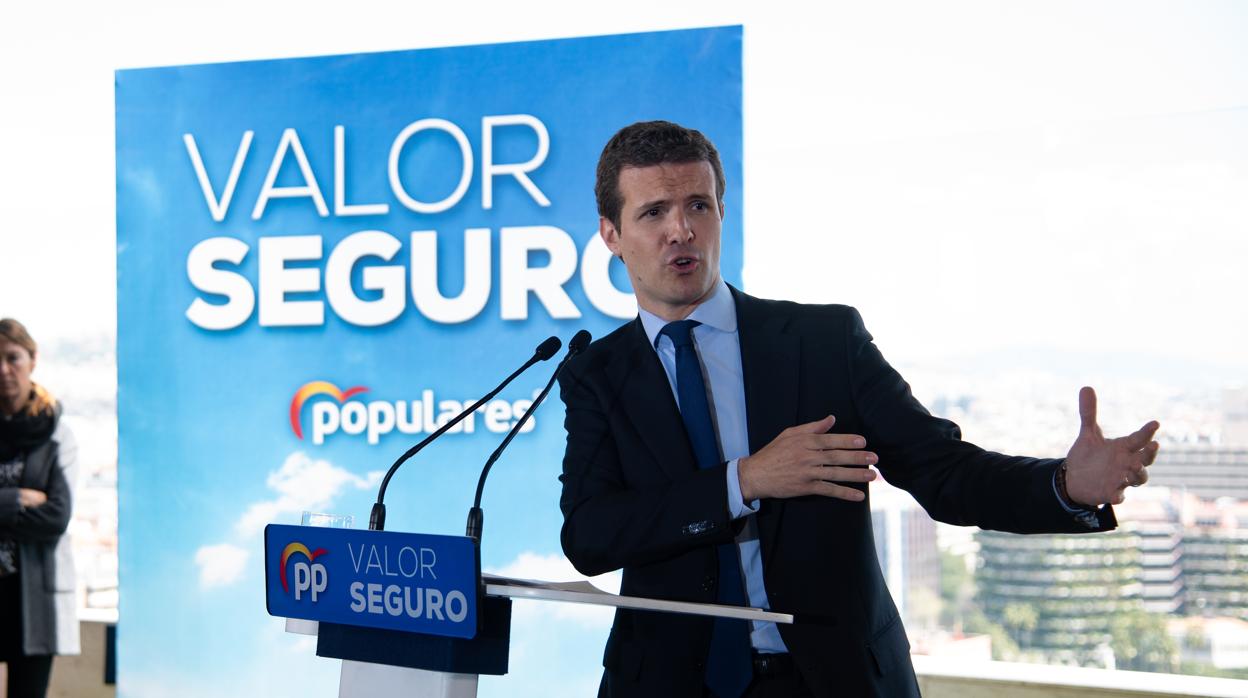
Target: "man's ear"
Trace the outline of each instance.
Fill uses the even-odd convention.
[[[606,217],[600,217],[599,222],[599,234],[612,255],[623,259],[620,251],[619,232],[616,226]]]

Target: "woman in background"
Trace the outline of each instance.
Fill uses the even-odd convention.
[[[21,323],[8,318],[0,320],[0,661],[7,664],[7,697],[12,698],[43,698],[47,692],[53,655],[79,653],[79,633],[76,619],[75,576],[69,538],[65,535],[71,514],[71,492],[76,469],[76,446],[61,416],[61,405],[42,387],[31,382],[38,347]]]

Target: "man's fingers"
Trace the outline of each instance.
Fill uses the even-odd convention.
[[[852,466],[870,466],[878,464],[879,460],[877,454],[867,451],[845,450],[822,451],[823,457],[822,464],[829,466],[847,465]]]
[[[1095,391],[1090,387],[1086,386],[1080,389],[1079,398],[1079,410],[1082,430],[1090,429],[1096,427],[1096,420],[1097,404]]]
[[[878,464],[879,459],[877,454],[869,451],[837,449],[821,450],[815,450],[811,449],[796,454],[792,462],[803,466],[868,466]]]
[[[865,468],[828,466],[819,468],[818,479],[829,482],[846,482],[863,483],[870,482],[876,479],[877,475],[875,471]]]
[[[813,450],[846,450],[862,448],[866,446],[866,441],[864,437],[854,434],[820,434],[808,436],[807,447]]]
[[[1149,474],[1145,465],[1141,463],[1130,466],[1114,489],[1116,491],[1121,491],[1128,487],[1138,487],[1145,484],[1149,479]]]
[[[798,425],[785,429],[784,434],[822,434],[828,431],[832,427],[835,422],[835,416],[829,415],[819,420]]]
[[[1159,423],[1155,421],[1150,421],[1138,430],[1126,437],[1125,443],[1129,450],[1133,452],[1138,451],[1144,448],[1149,444],[1159,428]]]
[[[1154,441],[1146,445],[1142,451],[1142,463],[1145,467],[1151,465],[1155,460],[1159,452],[1160,447],[1158,442]]]
[[[829,482],[818,482],[813,493],[823,496],[835,498],[853,502],[862,502],[865,498],[865,494],[856,489],[839,485]]]

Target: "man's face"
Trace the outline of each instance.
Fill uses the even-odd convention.
[[[699,162],[671,163],[645,167],[626,167],[620,171],[618,187],[623,202],[618,229],[609,219],[600,218],[600,234],[612,253],[622,258],[628,271],[638,303],[644,309],[669,321],[683,319],[699,304],[710,296],[719,279],[720,239],[723,209],[719,204],[715,176],[710,162]]]
[[[30,377],[35,365],[34,357],[22,346],[0,338],[0,405],[8,404],[17,407],[24,403],[32,388]]]

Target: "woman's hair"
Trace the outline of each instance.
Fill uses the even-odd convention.
[[[16,344],[26,350],[33,359],[37,352],[37,345],[23,324],[12,318],[2,318],[0,322],[0,339]],[[34,415],[53,411],[55,407],[55,398],[45,388],[32,382],[34,397],[23,407],[29,414]]]

